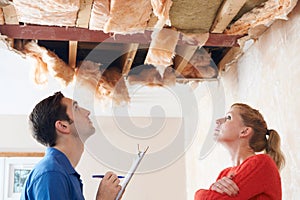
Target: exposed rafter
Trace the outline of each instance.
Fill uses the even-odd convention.
[[[222,59],[219,63],[219,65],[218,63],[219,71],[225,71],[226,69],[226,65],[232,63],[232,62],[236,62],[238,57],[241,55],[242,55],[242,49],[241,51],[240,47],[232,47]]]
[[[9,38],[22,39],[50,40],[65,41],[71,41],[94,42],[103,42],[126,43],[130,43],[149,44],[151,41],[151,31],[145,31],[145,33],[141,33],[129,35],[115,35],[107,34],[101,31],[96,31],[83,28],[69,27],[46,26],[30,25],[0,25],[0,33],[9,37]],[[213,34],[209,34],[209,37],[204,46],[212,46],[227,47],[238,46],[237,41],[241,36],[239,35]],[[181,35],[178,44],[188,44],[181,39]],[[190,46],[194,44],[189,41]],[[194,45],[197,43],[196,40]]]
[[[90,17],[93,0],[81,0],[80,7],[78,14],[78,17],[76,21],[76,27],[87,28],[88,28],[89,24]]]
[[[192,57],[196,50],[197,50],[198,46],[190,46],[182,45],[176,49],[177,54],[181,56],[179,56],[175,57],[175,68],[178,73],[181,73],[184,68],[187,64],[188,62]]]
[[[126,51],[127,52],[125,56],[124,54],[123,61],[123,67],[122,74],[126,76],[126,74],[127,76],[130,70],[135,57],[136,53],[138,49],[139,45],[138,43],[131,43],[130,45],[129,43]]]
[[[243,6],[245,4],[246,0],[225,0],[222,5],[219,9],[218,13],[211,28],[211,33],[223,33],[223,32],[240,10]]]
[[[73,67],[74,68],[76,67],[76,63],[77,51],[78,41],[69,41],[69,66]]]

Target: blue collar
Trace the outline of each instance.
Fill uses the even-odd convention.
[[[79,177],[81,176],[75,171],[75,170],[71,164],[69,160],[65,154],[57,149],[52,147],[49,147],[46,149],[46,153],[45,157],[50,155],[56,158],[57,162],[59,162],[65,169],[68,174],[73,174]]]

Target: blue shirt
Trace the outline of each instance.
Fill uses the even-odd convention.
[[[70,162],[66,156],[60,151],[54,148],[47,148],[45,156],[34,168],[31,172],[27,179],[26,183],[21,195],[21,200],[48,200],[52,199],[55,200],[84,200],[82,189],[82,182],[79,175],[72,166]]]

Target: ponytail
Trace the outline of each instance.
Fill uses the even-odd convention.
[[[272,159],[273,159],[276,164],[278,169],[280,170],[284,167],[285,163],[285,159],[283,154],[280,148],[280,137],[278,133],[275,130],[271,129],[267,131],[267,138],[268,136],[265,152],[269,155],[270,155]]]

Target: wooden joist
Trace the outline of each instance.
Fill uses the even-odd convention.
[[[123,59],[123,64],[122,75],[127,76],[130,70],[135,57],[136,53],[138,49],[139,45],[138,43],[133,43],[129,44],[126,52],[127,52],[123,57],[124,61]]]
[[[3,25],[5,21],[4,18],[4,14],[2,9],[0,6],[0,25]]]
[[[78,41],[69,41],[69,63],[68,63],[70,67],[74,68],[76,67],[76,63],[77,51]]]
[[[178,73],[181,73],[184,68],[187,64],[194,54],[198,47],[199,46],[190,46],[182,45],[177,47],[176,52],[177,56],[175,58],[175,68]]]
[[[76,22],[76,27],[87,28],[89,27],[89,24],[91,11],[93,0],[80,0],[80,8],[78,12],[78,16]]]
[[[93,42],[102,42],[125,43],[130,43],[149,44],[151,41],[151,31],[145,31],[145,33],[140,33],[129,35],[117,35],[117,34],[112,37],[111,34],[107,34],[101,31],[96,31],[83,28],[71,27],[44,26],[32,25],[28,25],[24,26],[20,25],[0,25],[0,33],[10,38],[21,39],[51,40],[62,41],[70,41]],[[239,35],[213,34],[209,34],[209,37],[204,46],[212,46],[227,47],[238,46],[237,41],[241,36]],[[182,39],[182,35],[179,38],[178,44],[181,45],[188,44]],[[193,43],[188,43],[193,46]],[[196,40],[194,45],[197,43]]]
[[[225,71],[228,64],[233,63],[231,62],[237,61],[238,57],[242,54],[242,49],[241,51],[240,47],[232,47],[226,54],[219,63],[218,65],[219,71]]]
[[[219,10],[217,14],[213,24],[211,28],[211,33],[223,33],[223,32],[230,23],[232,20],[238,13],[243,6],[245,4],[246,0],[225,0]]]

